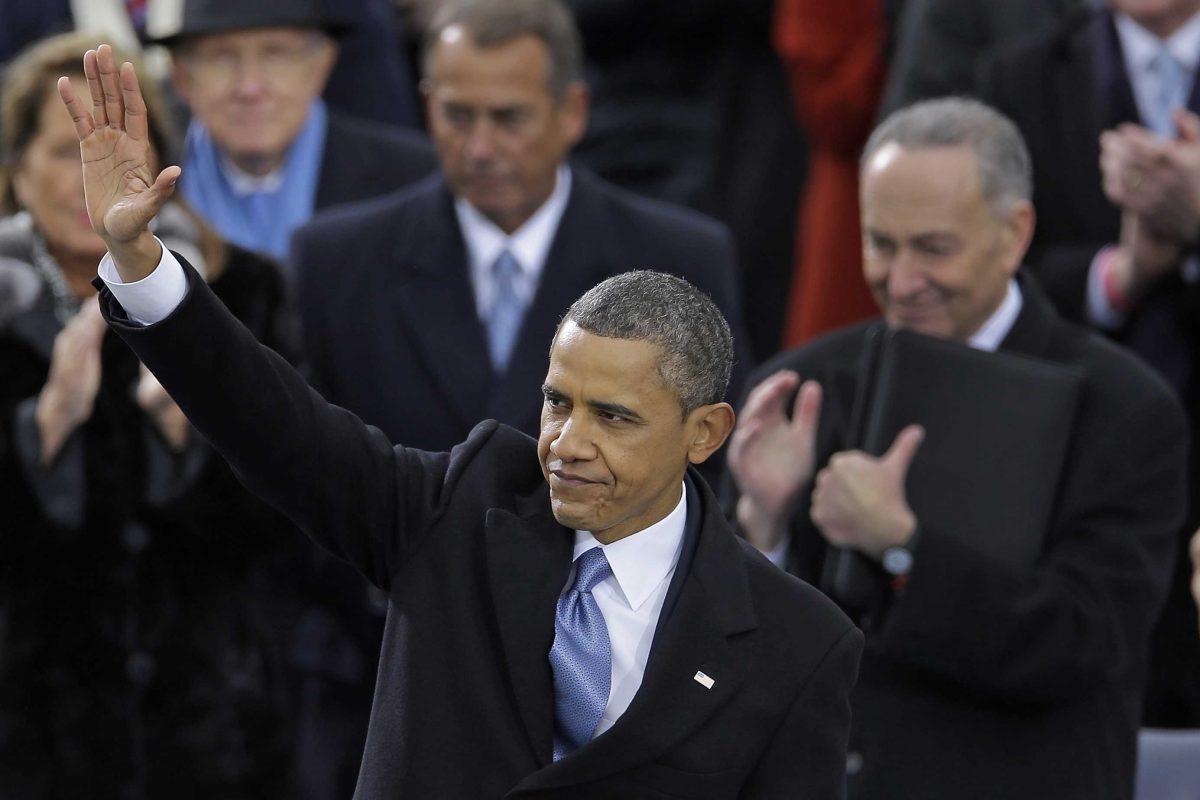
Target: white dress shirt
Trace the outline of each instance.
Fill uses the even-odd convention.
[[[969,346],[979,350],[995,352],[1011,330],[1023,306],[1023,296],[1016,279],[1010,279],[1005,296],[1000,305],[967,342]],[[790,546],[790,538],[786,536],[774,549],[763,553],[769,560],[781,569],[786,567]]]
[[[524,224],[511,234],[506,233],[463,198],[455,199],[455,210],[466,247],[470,275],[480,319],[489,320],[495,294],[495,281],[492,267],[505,249],[513,256],[520,269],[513,285],[518,298],[527,308],[535,294],[548,254],[568,202],[572,177],[567,165],[560,165],[557,170],[555,186],[550,196]]]
[[[1160,93],[1159,76],[1152,65],[1160,49],[1165,47],[1184,69],[1188,77],[1188,85],[1193,84],[1200,61],[1200,12],[1194,15],[1165,41],[1141,26],[1126,14],[1116,13],[1114,19],[1126,72],[1129,78],[1135,102],[1141,119],[1149,119],[1151,99]],[[1086,307],[1089,320],[1101,329],[1115,330],[1125,323],[1125,313],[1113,307],[1105,290],[1100,267],[1103,260],[1103,250],[1093,258],[1089,270],[1086,292]],[[1200,267],[1192,257],[1183,264],[1183,277],[1190,283],[1200,276]]]
[[[607,545],[600,544],[588,531],[576,531],[573,560],[594,547],[602,547],[613,572],[593,588],[592,594],[604,618],[609,635],[612,656],[610,692],[596,735],[608,730],[627,709],[641,684],[661,611],[681,553],[687,512],[686,487],[675,509],[663,519],[648,528]],[[564,592],[573,584],[576,570],[573,566],[564,588]]]

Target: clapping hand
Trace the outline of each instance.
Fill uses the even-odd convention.
[[[101,345],[107,328],[95,298],[90,298],[56,336],[54,341],[48,379],[39,395],[35,414],[42,444],[41,461],[44,466],[52,463],[63,445],[74,431],[91,417],[101,378]]]
[[[139,280],[154,270],[161,256],[161,249],[149,232],[149,223],[172,194],[181,171],[178,166],[171,166],[154,175],[151,164],[153,156],[148,133],[147,111],[133,66],[127,62],[118,69],[111,48],[106,44],[84,54],[84,70],[91,96],[91,110],[74,92],[70,78],[63,77],[58,80],[58,91],[73,120],[80,144],[83,168],[86,206],[93,228],[105,241],[123,280],[129,282]]]
[[[777,547],[786,530],[787,520],[799,492],[812,478],[815,465],[815,449],[822,394],[820,384],[809,380],[800,386],[800,377],[792,371],[781,371],[767,378],[751,392],[731,440],[728,463],[741,495],[737,512],[740,525],[748,540],[760,550],[769,551]],[[786,399],[796,391],[791,420],[786,414]]]
[[[883,456],[875,457],[860,451],[849,451],[835,454],[817,477],[813,494],[810,516],[828,542],[834,546],[851,548],[877,558],[890,546],[906,544],[916,530],[917,520],[906,499],[905,483],[909,468],[924,438],[924,429],[911,424],[899,433],[888,451]]]

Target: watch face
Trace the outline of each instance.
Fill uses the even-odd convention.
[[[892,575],[907,575],[911,569],[913,560],[911,552],[903,547],[896,546],[889,548],[883,553],[882,560],[882,565],[885,571]]]

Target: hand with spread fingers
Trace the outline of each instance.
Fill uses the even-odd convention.
[[[800,385],[800,377],[795,372],[781,371],[764,381],[751,392],[731,440],[728,458],[729,467],[740,492],[737,514],[739,524],[748,541],[762,551],[769,552],[778,546],[786,532],[786,524],[799,491],[812,479],[815,466],[815,449],[822,394],[821,386],[813,380]],[[786,414],[786,399],[796,392],[791,418]]]
[[[63,77],[58,80],[58,91],[72,118],[79,139],[83,166],[86,207],[94,230],[104,239],[124,281],[140,280],[154,270],[162,251],[149,232],[149,223],[172,194],[181,171],[178,166],[170,166],[155,175],[148,132],[147,111],[133,66],[127,62],[118,68],[110,46],[101,46],[84,54],[84,71],[91,97],[91,109],[76,95],[69,78]]]

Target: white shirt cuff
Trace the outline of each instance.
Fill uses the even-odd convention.
[[[182,267],[172,253],[163,245],[161,259],[155,270],[139,281],[128,283],[122,282],[111,255],[107,252],[98,266],[98,274],[132,322],[145,326],[151,325],[165,319],[183,302],[188,290],[187,279]]]
[[[1105,290],[1101,265],[1108,248],[1102,248],[1093,258],[1090,265],[1087,282],[1087,315],[1090,322],[1097,327],[1103,330],[1115,330],[1125,323],[1125,313],[1113,308],[1109,301]]]
[[[790,536],[785,536],[779,544],[774,548],[768,551],[764,551],[764,555],[777,567],[786,571],[787,563],[790,547]]]

